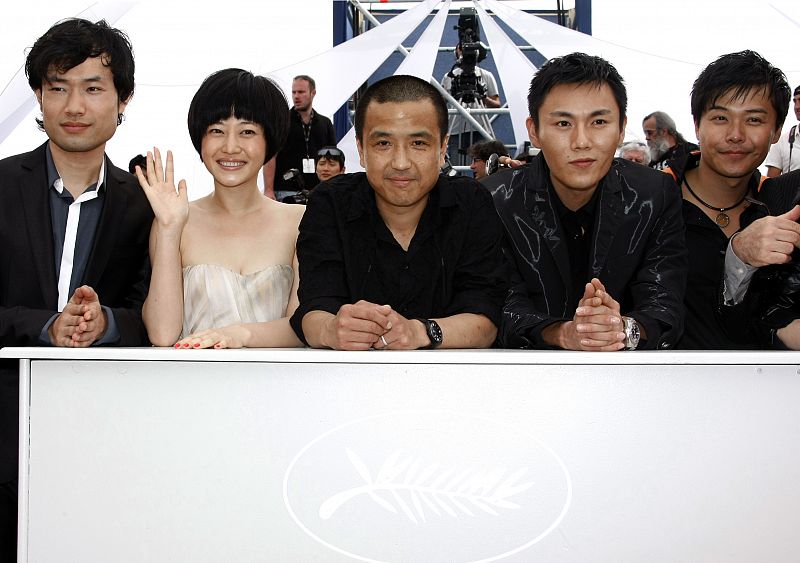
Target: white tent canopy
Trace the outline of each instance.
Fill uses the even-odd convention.
[[[90,14],[103,15],[129,34],[136,53],[137,87],[124,123],[107,147],[110,157],[123,168],[131,157],[155,145],[174,150],[178,175],[187,179],[192,199],[209,192],[212,183],[189,140],[185,119],[190,99],[205,76],[218,69],[235,66],[276,77],[287,93],[294,74],[308,74],[316,78],[319,90],[314,107],[330,116],[352,93],[440,3],[435,0],[405,4],[411,8],[373,30],[332,50],[332,9],[329,0],[297,0],[290,2],[244,0],[236,4],[234,18],[221,18],[218,4],[201,0],[193,4],[144,2],[99,2],[92,5]],[[526,2],[481,0],[479,6],[492,12],[549,58],[577,50],[604,56],[616,65],[627,82],[629,98],[628,138],[642,138],[641,117],[654,110],[664,110],[675,118],[679,130],[689,137],[693,136],[688,97],[691,84],[700,69],[721,54],[746,48],[755,49],[787,73],[792,87],[800,83],[800,65],[791,39],[798,36],[800,6],[793,0],[707,0],[703,2],[644,0],[633,4],[625,0],[593,0],[593,38],[518,11]],[[0,129],[10,123],[18,123],[5,139],[0,135],[0,158],[29,150],[46,140],[33,121],[38,112],[23,77],[15,79],[24,61],[25,49],[54,22],[86,11],[86,3],[70,1],[33,1],[11,6],[0,42]],[[534,70],[502,32],[481,13],[482,26],[496,61],[510,108],[517,144],[524,140],[524,95]],[[441,37],[440,20],[433,20],[413,51],[435,50],[436,36]],[[428,64],[415,58],[401,71],[424,76]],[[353,153],[348,153],[348,171],[358,166]]]

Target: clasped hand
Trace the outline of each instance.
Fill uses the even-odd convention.
[[[107,326],[107,321],[105,313],[102,308],[97,293],[89,286],[84,285],[77,288],[61,313],[51,325],[48,331],[52,345],[62,347],[87,347],[104,336]]]
[[[569,328],[567,335],[569,349],[592,351],[616,351],[624,348],[625,335],[623,322],[619,303],[611,297],[599,279],[593,278],[590,283],[586,284],[584,293],[579,303],[572,321],[568,322]]]
[[[343,305],[336,314],[327,321],[325,328],[325,346],[340,350],[393,349],[415,349],[428,345],[428,338],[422,323],[414,319],[407,319],[395,311],[388,305],[380,305],[361,300],[354,304]]]

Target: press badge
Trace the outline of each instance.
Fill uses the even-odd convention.
[[[314,159],[308,158],[303,159],[303,173],[311,174],[315,173],[315,166]]]

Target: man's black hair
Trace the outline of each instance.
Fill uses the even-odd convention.
[[[755,91],[763,91],[769,98],[777,116],[776,128],[780,130],[786,117],[791,97],[789,85],[783,72],[772,65],[756,52],[749,50],[722,55],[703,70],[694,82],[691,94],[691,109],[695,125],[699,124],[702,115],[722,97],[731,94],[734,99],[742,100]]]
[[[578,52],[551,59],[542,65],[531,81],[528,98],[528,106],[529,114],[536,128],[540,125],[538,113],[548,93],[554,88],[562,84],[587,85],[593,85],[599,88],[605,83],[609,86],[618,105],[620,116],[620,128],[622,128],[625,119],[627,107],[627,94],[622,78],[614,66],[603,58]]]
[[[139,166],[143,172],[146,172],[147,167],[146,164],[146,158],[143,154],[138,154],[129,161],[128,169],[131,174],[135,174],[136,166]]]
[[[409,75],[395,75],[383,79],[369,86],[359,101],[355,114],[354,123],[356,138],[361,142],[366,116],[367,108],[371,102],[380,103],[397,103],[430,100],[435,109],[440,134],[439,143],[443,143],[448,131],[448,116],[446,103],[440,92],[429,83],[417,77]]]
[[[477,142],[471,145],[468,149],[468,153],[473,159],[477,159],[485,161],[493,154],[497,154],[499,156],[508,156],[508,152],[506,146],[500,141],[492,139]]]
[[[135,85],[134,76],[135,67],[131,43],[125,33],[109,26],[104,19],[94,23],[84,19],[72,18],[57,23],[36,41],[28,53],[25,64],[25,72],[30,86],[34,91],[40,90],[52,71],[62,74],[79,65],[89,58],[100,57],[104,65],[110,68],[120,102],[127,102],[133,94]],[[43,121],[37,118],[37,122],[43,130]]]
[[[209,126],[232,117],[261,125],[266,139],[265,163],[281,150],[285,143],[289,127],[289,107],[285,95],[273,81],[265,77],[256,75],[242,69],[230,68],[215,72],[205,79],[191,101],[187,119],[190,136],[195,148],[200,155],[202,140]]]

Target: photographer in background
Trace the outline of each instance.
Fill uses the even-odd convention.
[[[313,101],[316,95],[316,82],[309,75],[297,75],[292,82],[292,97],[293,107],[289,109],[290,127],[284,148],[263,167],[264,193],[270,198],[282,201],[306,189],[312,189],[318,182],[315,167],[314,156],[322,146],[336,145],[336,135],[330,119],[317,113],[313,108]]]
[[[492,73],[476,65],[486,58],[486,50],[480,42],[477,14],[474,8],[465,8],[461,10],[457,27],[459,34],[459,42],[455,50],[456,62],[448,73],[443,78],[441,84],[465,109],[497,108],[501,106],[496,80]],[[482,135],[460,114],[450,116],[448,152],[453,165],[468,165],[466,151],[469,146],[482,139]],[[494,133],[487,115],[483,114],[472,115],[488,134],[494,139]]]
[[[315,165],[316,175],[320,183],[326,181],[334,177],[345,173],[345,156],[343,152],[335,146],[331,145],[320,148],[315,157]],[[281,201],[285,203],[306,205],[311,193],[316,186],[307,189],[304,182],[302,174],[296,169],[290,169],[283,177],[293,185],[297,187],[296,193],[283,197]]]
[[[480,180],[488,175],[487,166],[487,162],[494,153],[498,158],[501,156],[509,156],[505,146],[502,142],[495,140],[489,140],[487,141],[479,141],[470,146],[468,150],[468,154],[471,158],[470,168],[473,173],[475,179]]]

